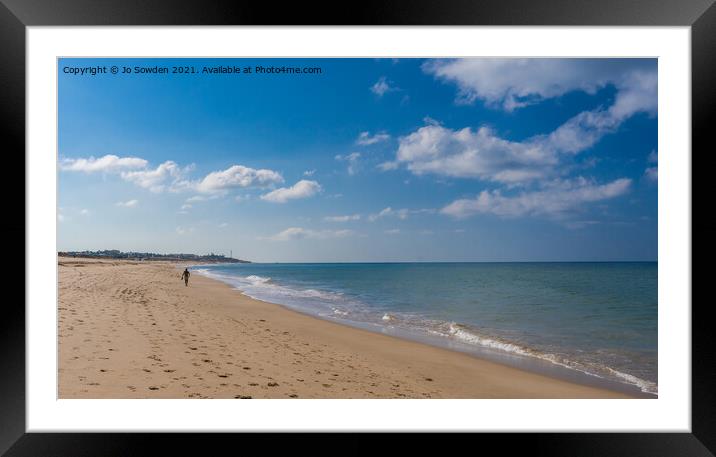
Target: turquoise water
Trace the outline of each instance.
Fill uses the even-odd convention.
[[[598,378],[635,386],[644,392],[657,393],[657,263],[653,262],[619,263],[436,263],[320,264],[230,264],[193,267],[194,271],[228,283],[252,297],[285,306],[323,318],[384,332],[407,336],[468,351],[484,352],[559,366]]]

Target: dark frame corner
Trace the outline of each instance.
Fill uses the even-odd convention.
[[[656,2],[641,0],[606,0],[599,2],[584,0],[453,0],[442,2],[419,0],[408,2],[367,0],[351,7],[323,10],[322,16],[304,3],[283,4],[279,9],[267,2],[254,2],[166,0],[143,1],[135,0],[0,0],[0,42],[3,46],[0,73],[0,121],[4,134],[6,157],[17,162],[17,169],[25,168],[25,29],[29,26],[74,25],[459,25],[568,25],[572,26],[607,25],[692,26],[692,151],[700,148],[699,170],[713,170],[714,154],[707,149],[716,99],[713,83],[716,79],[716,7],[713,0],[667,0]],[[459,435],[469,445],[494,443],[504,452],[559,456],[713,456],[716,452],[716,380],[715,333],[703,305],[692,306],[692,433],[636,433],[510,434],[507,439],[501,434]],[[236,444],[250,439],[255,444],[275,445],[274,437],[268,435],[240,436],[224,434],[209,437],[190,434],[97,434],[25,433],[25,319],[24,300],[6,301],[0,323],[0,368],[0,453],[11,456],[42,455],[135,455],[153,452],[147,444],[162,446],[161,455],[168,449],[203,453],[222,444]],[[6,240],[23,239],[27,245],[24,203],[14,198],[18,217],[8,218],[0,229]],[[715,223],[700,222],[695,231],[701,244],[696,258],[714,258]],[[359,437],[334,434],[323,438],[323,448],[331,448],[325,440],[341,440],[334,445],[345,446]],[[692,177],[692,195],[705,199],[709,190],[702,180],[699,188],[694,186]],[[427,439],[425,435],[411,435],[410,441],[419,445]],[[14,265],[1,267],[8,276],[17,274]],[[284,435],[297,444],[306,438],[299,435]],[[359,438],[362,443],[376,438],[371,436]],[[206,439],[213,441],[208,449]]]

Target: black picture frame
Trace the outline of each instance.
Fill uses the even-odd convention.
[[[713,170],[714,152],[707,148],[716,95],[712,85],[716,78],[716,7],[713,0],[602,0],[598,2],[585,0],[519,0],[383,1],[343,2],[331,5],[284,2],[279,6],[269,2],[248,1],[130,0],[0,0],[0,82],[0,114],[7,171],[24,167],[25,133],[25,33],[28,26],[151,25],[435,25],[666,26],[691,26],[692,102],[692,150],[703,150],[698,159],[698,169],[702,174]],[[715,333],[707,316],[709,303],[692,300],[692,323],[692,433],[568,433],[464,434],[453,445],[497,445],[501,453],[525,453],[556,456],[708,456],[716,453],[716,365],[714,357]],[[161,446],[165,455],[173,449],[204,454],[223,445],[234,446],[240,440],[244,449],[249,449],[247,440],[268,447],[275,445],[275,436],[222,434],[209,436],[192,434],[25,433],[25,301],[18,298],[4,303],[0,321],[0,453],[10,456],[43,455],[134,455],[157,452],[146,445]],[[373,448],[368,443],[374,436],[334,434],[323,438],[323,447],[310,446],[313,452],[329,452],[339,446],[344,450],[371,452]],[[7,240],[24,239],[26,244],[25,208],[15,196],[11,215],[0,228],[8,247],[19,251],[19,243]],[[702,222],[696,228],[696,237],[700,242],[698,253],[692,260],[692,292],[695,259],[713,258],[716,223]],[[695,186],[692,178],[692,195],[699,200],[708,198],[708,185]],[[3,267],[3,277],[17,277],[17,263]],[[280,437],[301,446],[306,437],[295,434]],[[422,446],[428,437],[412,434],[411,443]]]

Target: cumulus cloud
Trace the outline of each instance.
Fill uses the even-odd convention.
[[[100,158],[61,159],[60,168],[67,171],[117,173],[123,180],[157,193],[167,191],[174,192],[193,191],[199,194],[188,198],[185,203],[191,203],[224,196],[232,190],[239,188],[266,188],[285,182],[280,173],[267,169],[256,169],[240,165],[234,165],[224,170],[211,172],[199,180],[192,180],[188,178],[189,172],[194,169],[194,164],[182,167],[172,160],[165,161],[154,168],[149,168],[147,160],[135,157],[119,157],[112,155],[106,155]],[[306,175],[312,175],[314,171],[307,171]]]
[[[115,155],[106,155],[99,158],[94,157],[73,159],[71,158],[65,158],[61,160],[59,166],[62,171],[72,171],[88,173],[98,172],[115,173],[131,169],[140,169],[146,167],[148,163],[146,160],[136,157],[119,157]]]
[[[365,131],[360,133],[357,140],[356,139],[356,144],[365,146],[370,145],[389,140],[390,139],[390,135],[384,132],[377,133],[371,136],[369,131]]]
[[[373,222],[379,219],[387,217],[394,217],[403,220],[407,219],[410,215],[421,214],[431,214],[435,212],[435,210],[430,208],[420,209],[413,210],[405,208],[399,209],[394,209],[391,207],[387,207],[377,213],[371,214],[367,217],[370,222]]]
[[[370,89],[373,93],[379,97],[380,97],[389,92],[397,89],[389,82],[385,76],[381,76],[375,84],[372,85]]]
[[[385,171],[395,170],[399,168],[400,164],[398,161],[387,161],[377,165],[377,166],[380,170]]]
[[[431,124],[421,127],[414,132],[401,138],[395,161],[383,164],[383,169],[392,169],[403,163],[413,174],[436,174],[445,176],[467,178],[477,178],[509,183],[540,178],[546,175],[558,161],[555,151],[535,144],[514,142],[500,138],[489,127],[483,127],[475,131],[468,127],[458,130],[454,130],[438,125]]]
[[[361,215],[359,214],[355,214],[351,215],[331,216],[324,217],[324,220],[328,222],[343,222],[356,221],[361,219]]]
[[[530,192],[523,192],[513,196],[505,196],[499,190],[489,191],[483,191],[475,198],[457,200],[441,209],[441,213],[457,218],[464,218],[478,214],[491,214],[503,217],[516,217],[536,215],[555,217],[562,217],[577,209],[584,204],[615,198],[628,192],[631,184],[631,179],[623,178],[604,184],[598,184],[584,178],[578,178],[573,180],[558,180],[550,183],[542,189]]]
[[[387,207],[377,213],[368,215],[368,220],[372,222],[384,217],[395,216],[403,220],[407,218],[409,214],[409,210],[405,209],[394,210],[390,207]]]
[[[658,181],[658,166],[650,166],[645,169],[644,176],[649,180],[654,182]],[[658,164],[658,154],[656,150],[652,150],[647,158],[647,163],[654,164]]]
[[[191,185],[183,178],[191,167],[182,169],[173,161],[166,161],[153,169],[123,172],[121,174],[122,179],[133,183],[138,186],[158,193],[168,189],[173,191],[182,190]]]
[[[138,205],[139,201],[135,199],[134,199],[126,201],[122,202],[122,201],[116,203],[116,206],[130,208],[136,207]]]
[[[272,236],[260,239],[265,239],[273,241],[285,241],[305,239],[318,239],[341,238],[353,235],[355,233],[351,230],[322,230],[318,231],[299,227],[290,227]]]
[[[357,152],[353,152],[353,153],[345,155],[336,155],[334,160],[340,161],[344,161],[348,163],[348,167],[347,170],[350,175],[354,175],[358,170],[359,164],[358,164],[361,154]]]
[[[301,180],[292,186],[287,188],[279,188],[261,196],[260,199],[276,203],[284,203],[290,200],[308,198],[316,194],[321,191],[321,187],[317,181]]]
[[[574,91],[581,91],[592,94],[609,84],[613,84],[620,89],[630,84],[629,78],[635,73],[648,74],[656,74],[655,60],[639,59],[549,59],[529,58],[525,59],[505,58],[478,58],[476,59],[455,59],[427,61],[423,66],[424,71],[445,82],[455,83],[458,88],[457,101],[461,103],[472,103],[478,99],[483,100],[487,106],[511,111]],[[629,100],[623,100],[627,105]],[[632,92],[635,97],[639,94]]]
[[[623,79],[621,88],[611,106],[577,114],[549,134],[537,135],[522,141],[512,141],[502,138],[493,130],[484,126],[474,130],[470,127],[454,130],[432,122],[399,139],[399,144],[395,160],[379,165],[384,170],[394,169],[404,164],[415,175],[432,174],[451,177],[472,178],[512,185],[517,185],[552,177],[560,171],[558,167],[564,156],[574,155],[591,147],[605,135],[614,131],[627,119],[637,113],[656,113],[657,74],[633,73]]]
[[[266,169],[255,169],[239,165],[234,165],[223,171],[217,171],[210,173],[197,183],[195,187],[197,191],[208,194],[215,193],[224,193],[232,189],[238,188],[255,187],[266,187],[284,182],[283,177],[278,173],[272,170]]]

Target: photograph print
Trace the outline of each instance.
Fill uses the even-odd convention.
[[[657,399],[658,225],[657,59],[629,58],[384,58],[58,58],[57,220],[58,278],[58,395],[60,399],[449,399],[618,398]]]

